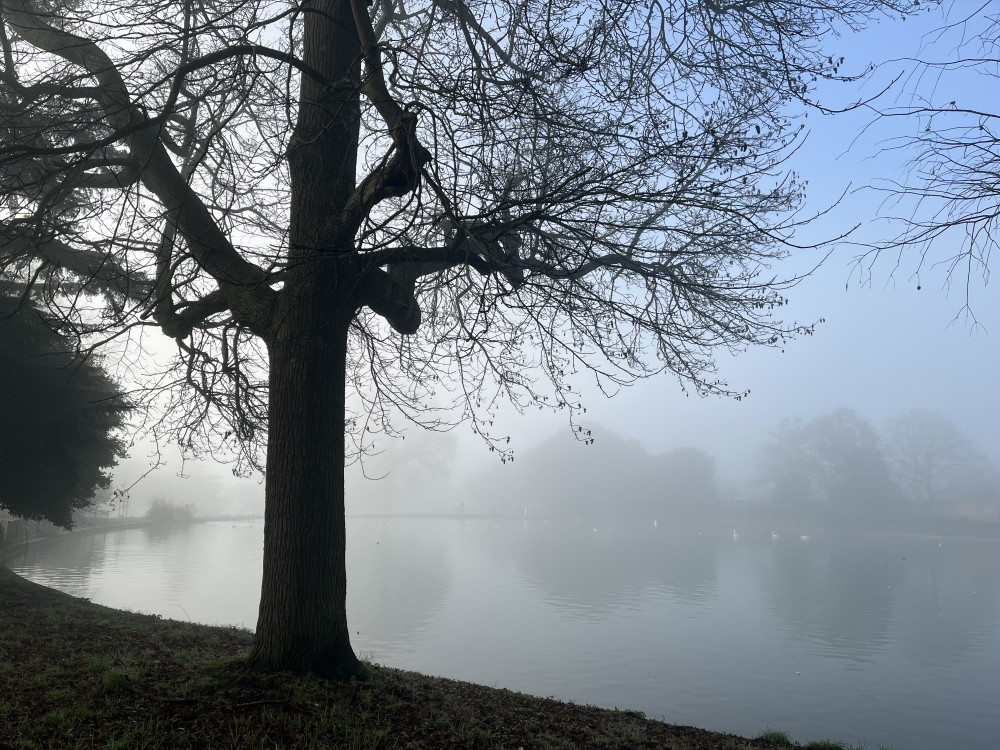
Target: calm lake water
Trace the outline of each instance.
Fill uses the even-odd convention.
[[[767,727],[782,728],[799,740],[833,738],[896,750],[995,749],[1000,743],[1000,543],[882,535],[816,534],[744,529],[667,530],[664,523],[600,528],[578,523],[349,519],[349,614],[355,650],[379,663],[584,703],[644,711],[651,718],[754,736]],[[69,536],[7,562],[14,570],[31,579],[100,603],[180,619],[254,627],[259,592],[263,523],[199,523],[168,532],[140,529]]]

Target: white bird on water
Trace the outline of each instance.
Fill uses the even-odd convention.
[[[772,529],[771,536],[772,541],[778,540],[779,536],[774,530],[773,530]]]
[[[738,534],[736,529],[734,529],[733,532],[733,538],[736,539],[738,538]]]

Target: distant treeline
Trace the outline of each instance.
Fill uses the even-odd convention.
[[[750,476],[720,485],[714,456],[701,448],[683,447],[659,454],[649,453],[638,441],[626,439],[601,426],[575,440],[562,431],[529,450],[518,453],[515,464],[496,465],[467,478],[455,479],[450,476],[456,452],[454,435],[431,442],[418,434],[393,446],[381,465],[373,461],[348,473],[350,512],[377,514],[458,514],[499,517],[674,520],[741,517],[845,523],[949,517],[1000,521],[1000,472],[946,416],[929,410],[914,410],[887,421],[881,432],[851,409],[841,408],[810,420],[790,419],[780,421],[751,448],[756,466]]]
[[[944,414],[916,409],[889,420],[881,433],[853,410],[841,408],[811,420],[783,420],[757,445],[755,474],[733,488],[720,489],[714,457],[702,450],[688,446],[660,454],[649,454],[638,441],[624,439],[604,427],[593,430],[597,440],[586,446],[563,435],[554,436],[523,456],[515,467],[496,467],[475,478],[464,492],[464,512],[499,516],[675,519],[749,514],[793,520],[841,522],[884,521],[945,516],[1000,520],[1000,472]]]
[[[503,516],[607,518],[638,517],[653,519],[671,514],[705,515],[718,511],[720,500],[714,457],[701,450],[687,447],[652,456],[636,440],[626,440],[604,428],[594,431],[597,436],[593,443],[585,445],[562,434],[554,436],[521,457],[514,467],[497,466],[477,477],[465,493],[464,510],[470,513]]]
[[[1000,513],[1000,471],[945,415],[919,408],[890,419],[881,434],[853,410],[842,408],[810,420],[783,420],[762,447],[754,490],[757,498],[781,516],[821,518],[833,520],[892,519],[941,515],[997,520]]]

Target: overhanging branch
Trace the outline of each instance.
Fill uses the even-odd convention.
[[[80,66],[96,79],[106,96],[103,106],[105,118],[115,131],[126,134],[122,137],[129,147],[129,160],[143,165],[141,177],[143,184],[161,200],[167,213],[188,242],[188,251],[203,269],[217,281],[233,312],[246,326],[259,335],[267,335],[277,294],[267,285],[268,277],[264,270],[244,259],[228,240],[201,199],[178,172],[159,139],[159,131],[132,102],[125,82],[111,58],[93,41],[49,25],[44,15],[28,0],[2,0],[4,19],[24,40],[45,51]]]

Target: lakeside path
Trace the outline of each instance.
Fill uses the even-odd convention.
[[[253,673],[243,669],[241,659],[252,639],[250,631],[180,622],[103,607],[27,581],[0,564],[0,748],[296,748],[406,748],[415,750],[575,748],[705,750],[752,750],[777,747],[771,743],[650,720],[636,712],[600,709],[373,665],[367,681],[331,682],[307,675]]]

